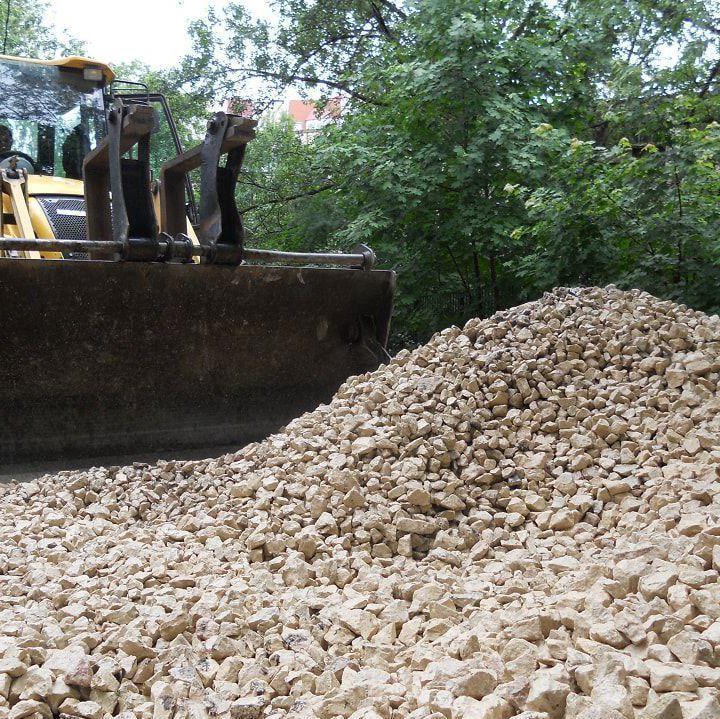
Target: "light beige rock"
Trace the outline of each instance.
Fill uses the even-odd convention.
[[[687,666],[677,663],[664,663],[654,661],[648,662],[650,669],[650,686],[657,692],[672,692],[693,691],[698,688],[698,684],[692,672]]]
[[[552,719],[560,719],[564,716],[567,698],[570,690],[568,685],[557,681],[547,676],[537,676],[531,680],[525,709],[547,713]]]
[[[28,668],[27,665],[14,656],[11,656],[0,659],[0,673],[8,675],[13,678],[17,678],[26,672]]]
[[[10,697],[16,697],[21,700],[44,700],[51,688],[53,683],[53,677],[51,671],[43,667],[32,666],[23,674],[13,681],[10,690]]]
[[[498,678],[496,673],[488,668],[475,668],[468,666],[459,677],[457,677],[452,681],[451,690],[454,694],[461,696],[469,696],[477,699],[481,699],[492,692],[498,686]]]
[[[666,598],[669,588],[676,582],[678,575],[678,570],[673,568],[664,568],[666,569],[653,570],[651,569],[639,579],[638,586],[639,591],[648,602],[656,597],[662,598]]]
[[[510,704],[501,698],[496,696],[491,695],[479,701],[467,696],[459,697],[453,701],[451,709],[451,719],[510,719],[513,715],[513,710]]]
[[[22,719],[26,717],[42,717],[45,719],[52,719],[52,712],[48,706],[43,702],[35,700],[21,700],[12,706],[7,715],[9,719]]]
[[[644,710],[639,713],[639,719],[683,719],[683,714],[681,705],[677,698],[668,696],[666,697],[661,696],[650,701]]]
[[[75,699],[69,698],[64,700],[60,706],[60,712],[70,717],[80,717],[83,719],[103,719],[104,712],[102,706],[96,702],[90,701],[79,701]]]
[[[230,716],[234,719],[259,719],[263,714],[267,701],[264,697],[259,696],[240,698],[232,703],[230,709]]]
[[[696,702],[687,703],[684,715],[689,719],[714,719],[720,716],[720,703],[717,697],[713,696],[709,696]]]

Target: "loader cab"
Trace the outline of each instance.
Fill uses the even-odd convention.
[[[85,154],[95,147],[105,133],[104,87],[108,76],[102,66],[90,66],[79,58],[68,58],[55,64],[44,63],[18,58],[0,57],[0,169],[10,169],[11,158],[18,157],[16,166],[31,175],[82,180],[82,160]]]
[[[18,156],[18,166],[30,174],[82,180],[82,160],[106,134],[106,115],[113,98],[120,98],[126,104],[144,104],[154,107],[159,124],[153,136],[151,163],[154,176],[158,177],[161,164],[182,151],[175,124],[164,96],[150,91],[140,83],[117,81],[107,66],[80,58],[68,58],[56,61],[42,62],[28,59],[0,56],[0,169],[8,169],[10,157]]]

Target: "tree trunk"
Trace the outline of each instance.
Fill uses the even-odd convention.
[[[472,243],[472,248],[473,270],[475,281],[475,295],[476,310],[479,317],[483,317],[483,293],[482,276],[479,261],[479,257],[475,241],[473,238]]]
[[[497,273],[497,262],[495,254],[491,254],[488,259],[489,265],[489,270],[493,304],[492,311],[493,312],[497,311],[499,304],[499,291]]]

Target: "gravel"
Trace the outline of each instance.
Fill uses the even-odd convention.
[[[0,488],[0,717],[108,717],[170,719],[293,717],[376,719],[706,719],[720,717],[720,416],[720,320],[643,293],[604,289],[559,289],[535,302],[443,331],[418,351],[404,351],[376,372],[347,380],[332,402],[291,422],[281,433],[217,459],[172,461],[69,472]]]

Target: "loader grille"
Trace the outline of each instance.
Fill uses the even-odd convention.
[[[86,240],[85,200],[81,198],[42,195],[36,197],[45,214],[56,239],[81,240]],[[87,259],[88,255],[84,253],[70,253],[66,256],[70,259]]]

